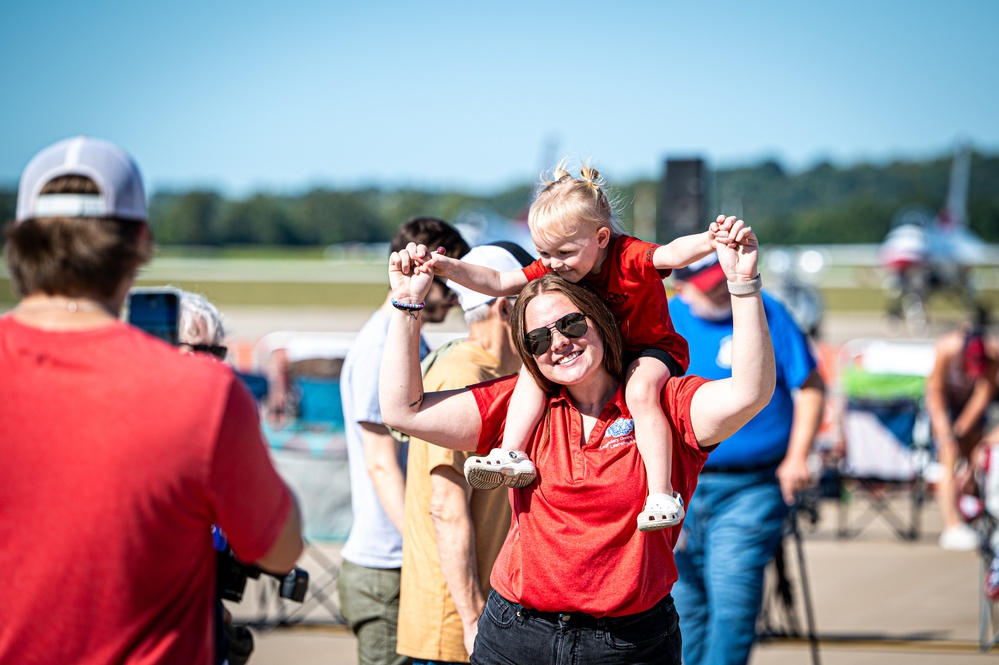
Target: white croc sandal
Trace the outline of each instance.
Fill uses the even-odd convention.
[[[488,455],[468,458],[464,465],[464,471],[465,477],[470,486],[476,489],[493,489],[502,485],[512,488],[520,488],[525,487],[534,481],[536,477],[535,465],[523,451],[507,451],[497,448],[490,451]]]
[[[658,530],[678,525],[685,515],[682,497],[675,491],[672,496],[665,494],[650,494],[647,499],[644,510],[640,513],[638,520],[638,529],[644,532]]]

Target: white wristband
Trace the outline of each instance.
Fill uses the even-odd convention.
[[[756,277],[749,281],[745,282],[735,282],[729,281],[727,282],[729,293],[733,295],[747,295],[755,293],[761,290],[762,284],[762,278],[758,273]]]

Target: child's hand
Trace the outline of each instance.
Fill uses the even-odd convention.
[[[451,275],[457,260],[445,255],[443,247],[437,248],[436,252],[431,252],[423,245],[418,245],[413,257],[416,264],[420,266],[421,270],[425,270],[430,272],[436,276],[446,279]]]
[[[723,246],[727,241],[729,227],[726,227],[726,217],[723,215],[719,215],[716,220],[709,225],[708,233],[713,245],[717,247],[720,242]]]
[[[758,272],[758,241],[750,226],[746,225],[744,221],[733,216],[729,216],[721,223],[722,227],[727,229],[724,240],[719,240],[716,249],[720,263],[729,281],[741,281],[753,279]]]
[[[431,260],[433,255],[428,247],[422,244],[417,244],[410,242],[406,248],[407,256],[414,266],[423,266]]]
[[[719,241],[719,234],[722,232],[718,222],[712,222],[709,226],[708,232],[707,232],[710,245],[714,248],[717,248]]]
[[[404,251],[411,270],[415,272],[424,273],[432,275],[436,274],[434,267],[437,263],[434,258],[443,253],[443,248],[437,248],[436,253],[431,251],[426,245],[421,244],[409,243]]]

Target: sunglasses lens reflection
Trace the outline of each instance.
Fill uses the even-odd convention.
[[[547,328],[534,330],[525,335],[525,346],[530,354],[536,356],[542,353],[550,347],[551,336],[550,332]]]
[[[564,317],[557,322],[556,327],[561,333],[570,338],[578,338],[584,335],[587,330],[587,325],[585,317],[580,313],[574,313]]]

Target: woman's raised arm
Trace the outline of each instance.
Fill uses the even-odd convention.
[[[720,234],[716,240],[716,251],[730,286],[733,324],[732,345],[732,378],[708,382],[695,392],[691,405],[692,424],[698,441],[702,447],[716,444],[734,433],[769,403],[775,386],[775,365],[773,349],[758,281],[758,242],[750,227],[733,217],[719,219]]]
[[[410,435],[447,448],[470,451],[476,448],[481,427],[481,418],[472,393],[466,389],[424,395],[419,354],[419,341],[422,304],[433,280],[433,272],[418,266],[416,254],[425,250],[411,243],[407,249],[390,255],[389,275],[393,304],[397,307],[391,318],[379,375],[379,399],[384,423]]]

